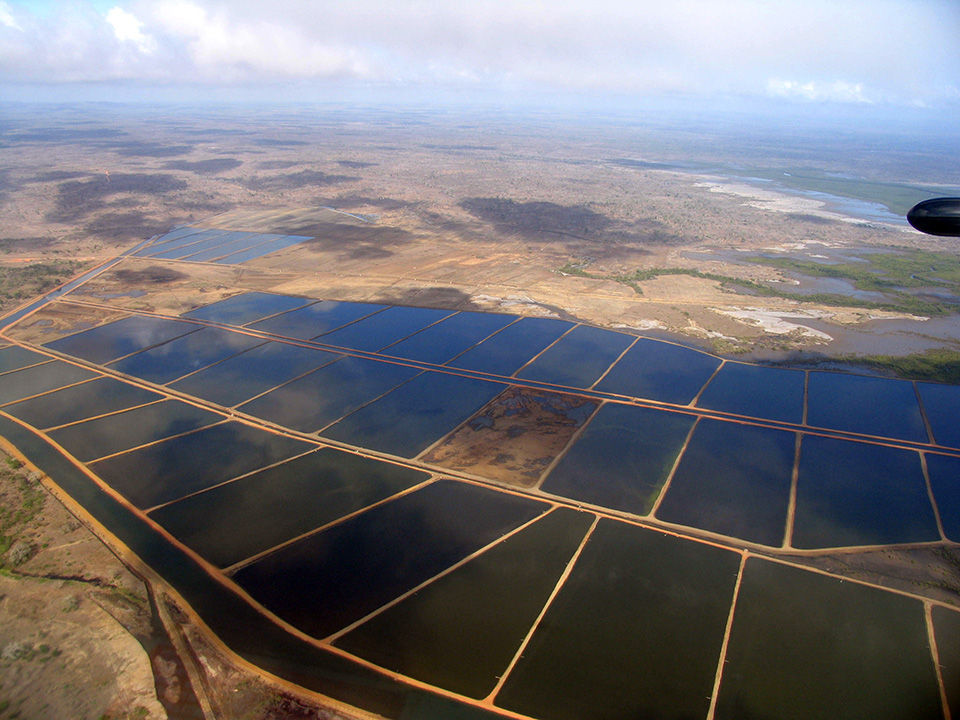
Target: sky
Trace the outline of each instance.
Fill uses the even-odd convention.
[[[681,99],[697,103],[739,102],[791,107],[810,105],[943,111],[960,107],[960,0],[941,0],[404,0],[0,0],[0,100],[224,99],[228,100],[451,99],[509,102],[538,99],[570,103],[604,98],[637,103]]]

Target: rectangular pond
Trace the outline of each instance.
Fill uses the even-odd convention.
[[[230,231],[218,229],[186,228],[166,234],[156,242],[152,243],[133,255],[143,257],[153,257],[173,249],[183,247],[209,239],[225,235]]]
[[[960,718],[960,612],[940,606],[934,606],[931,612],[945,693],[948,707],[952,718]]]
[[[218,264],[238,264],[261,257],[270,253],[314,239],[306,236],[284,236],[278,239],[262,245],[228,255],[220,258],[214,261]]]
[[[296,339],[308,340],[339,328],[386,308],[386,306],[377,304],[344,302],[325,300],[307,306],[268,318],[250,325],[251,329]]]
[[[344,628],[527,521],[545,512],[549,507],[540,502],[462,483],[443,480],[375,508],[284,548],[240,569],[233,577],[251,596],[277,615],[309,635],[320,639]]]
[[[572,499],[640,515],[649,514],[694,424],[695,416],[613,403],[602,405],[579,438],[541,484],[543,491]]]
[[[176,537],[215,565],[227,567],[429,479],[427,473],[360,456],[331,448],[324,448],[152,511],[151,517]]]
[[[258,292],[247,292],[182,314],[182,317],[211,321],[226,325],[242,326],[270,316],[310,304],[312,300],[297,297]]]
[[[20,370],[0,375],[0,405],[16,401],[97,377],[97,373],[67,362],[56,360],[52,362],[31,366]]]
[[[960,423],[957,418],[960,413],[960,386],[928,383],[916,383],[926,416],[930,423],[934,440],[938,445],[956,448],[960,448]]]
[[[141,352],[126,357],[109,364],[109,368],[156,384],[165,384],[256,346],[267,342],[261,338],[214,327],[206,327],[197,331]]]
[[[573,323],[553,319],[524,317],[513,324],[507,326],[489,338],[448,363],[452,367],[506,376],[512,375],[520,368],[571,328]]]
[[[126,318],[45,343],[45,347],[98,364],[103,364],[199,330],[201,326],[172,319],[133,315]]]
[[[321,432],[324,437],[398,456],[412,458],[462,423],[508,386],[501,383],[438,372],[425,372],[372,403],[349,415]]]
[[[913,383],[909,381],[827,372],[813,371],[809,373],[807,423],[812,426],[926,443],[928,438]]]
[[[314,432],[381,396],[420,373],[420,369],[356,357],[344,357],[240,406],[241,411],[302,432]]]
[[[697,401],[697,407],[740,415],[798,424],[803,422],[805,373],[801,371],[752,365],[727,361],[707,386]]]
[[[46,355],[18,346],[8,346],[0,349],[0,373],[4,373],[17,370],[51,360],[50,356]]]
[[[210,235],[202,239],[193,242],[181,244],[169,249],[162,249],[158,252],[151,252],[150,257],[158,259],[184,259],[190,256],[208,249],[222,246],[250,235],[250,233],[237,231],[214,235]]]
[[[80,461],[87,462],[159,440],[195,430],[225,420],[224,416],[181,401],[168,400],[59,428],[49,432],[49,436]]]
[[[738,599],[715,716],[719,720],[740,720],[750,718],[858,720],[864,718],[930,719],[943,717],[933,661],[929,650],[922,602],[886,591],[751,557],[747,562]]]
[[[960,457],[952,457],[927,453],[926,460],[930,483],[945,536],[954,542],[960,542]]]
[[[516,375],[520,378],[575,388],[590,388],[598,379],[633,341],[633,337],[620,333],[579,324],[546,350]]]
[[[225,407],[232,407],[318,368],[335,361],[343,356],[312,348],[277,342],[268,342],[172,383],[170,388],[209,400]]]
[[[161,394],[124,382],[106,377],[99,377],[89,381],[7,406],[4,411],[40,429],[49,428],[153,402],[162,398]]]
[[[722,362],[718,358],[696,350],[647,338],[641,338],[617,363],[595,388],[601,391],[683,405],[691,403]]]
[[[443,364],[454,358],[517,319],[513,316],[487,313],[459,312],[383,350],[384,355],[438,364]]]
[[[655,516],[662,520],[778,548],[783,543],[795,457],[796,433],[704,418],[698,423]]]
[[[565,508],[552,511],[533,524],[383,612],[335,641],[335,645],[389,670],[480,700],[493,690],[545,604],[595,516]]]
[[[314,445],[237,422],[231,421],[92,463],[90,469],[139,508],[145,509],[177,499],[308,451]]]
[[[813,548],[937,541],[940,537],[922,471],[919,454],[911,450],[809,435],[803,437],[800,452],[795,521],[792,546],[799,548]]]
[[[204,262],[216,259],[248,249],[261,246],[283,237],[277,234],[262,234],[248,233],[245,237],[231,240],[230,242],[185,256],[181,259],[193,262]]]
[[[334,331],[323,334],[315,338],[316,342],[340,347],[372,352],[379,350],[421,330],[430,325],[452,315],[454,311],[427,308],[399,307],[394,306]]]
[[[570,574],[496,698],[496,706],[545,720],[588,720],[604,718],[654,718],[672,720],[706,717],[740,559],[736,553],[610,520],[601,520]]]

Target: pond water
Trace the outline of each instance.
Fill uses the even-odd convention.
[[[919,454],[911,450],[817,436],[804,436],[801,445],[797,489],[796,514],[792,545],[798,548],[834,547],[936,541],[940,538],[922,471]]]
[[[107,377],[100,377],[89,381],[4,407],[4,411],[40,429],[49,428],[156,401],[162,398],[161,394]]]
[[[206,327],[197,331],[119,360],[107,365],[111,369],[158,384],[165,384],[261,344],[266,342],[261,338],[213,327]]]
[[[960,458],[927,453],[926,458],[931,488],[936,502],[945,536],[954,542],[960,542]]]
[[[186,246],[209,239],[225,235],[230,231],[214,229],[203,230],[198,228],[186,228],[166,234],[157,241],[148,245],[133,255],[144,257],[152,257],[170,250]]]
[[[324,448],[155,510],[150,515],[176,537],[215,565],[227,567],[429,479],[428,473],[394,465],[331,448]]]
[[[32,366],[6,374],[0,384],[0,405],[26,398],[97,377],[97,373],[75,365],[58,360],[51,362]]]
[[[936,605],[932,609],[931,616],[935,631],[935,635],[947,703],[953,718],[960,717],[960,614]]]
[[[504,376],[510,376],[573,326],[570,322],[545,318],[521,318],[450,362],[448,366]]]
[[[268,342],[177,381],[170,388],[206,399],[226,407],[232,407],[343,357],[339,355],[316,349],[277,342]]]
[[[923,604],[917,600],[752,557],[747,561],[738,598],[715,717],[719,720],[741,720],[745,718],[776,718],[783,720],[826,718],[841,720],[888,717],[924,719],[942,717],[937,679],[928,648]]]
[[[250,414],[302,432],[315,432],[377,398],[422,372],[420,369],[356,357],[344,357],[242,405],[239,409]]]
[[[557,495],[639,515],[649,514],[695,422],[694,416],[607,402],[601,407],[574,444],[542,483],[541,490]]]
[[[783,543],[795,456],[796,433],[703,418],[697,425],[656,514],[662,520],[779,548]]]
[[[49,432],[50,437],[78,459],[87,462],[135,447],[198,429],[225,420],[221,415],[175,399],[160,402],[78,423]]]
[[[315,338],[316,342],[340,347],[372,352],[379,350],[421,330],[430,325],[452,315],[454,311],[425,308],[399,307],[394,306],[339,329],[321,335]]]
[[[320,433],[324,437],[402,457],[412,458],[454,429],[507,387],[501,383],[438,372],[425,372],[372,403],[345,417]]]
[[[437,364],[444,364],[485,339],[493,333],[516,320],[515,316],[469,312],[459,312],[383,350],[383,354],[390,356]]]
[[[960,386],[929,383],[916,383],[926,416],[930,423],[934,440],[938,445],[956,448],[960,448],[960,425],[958,413],[960,406]]]
[[[302,243],[314,238],[302,236],[285,236],[281,238],[262,245],[235,253],[218,259],[214,261],[218,264],[237,264],[258,258],[281,249]]]
[[[590,388],[635,339],[628,335],[579,324],[517,374],[520,378],[575,388]]]
[[[461,483],[441,481],[382,505],[301,540],[238,570],[233,579],[267,608],[311,636],[323,638],[351,624],[525,522],[549,509],[543,503]]]
[[[226,325],[242,326],[273,315],[304,306],[314,301],[303,298],[257,292],[248,292],[183,313],[182,317],[211,321]]]
[[[308,340],[341,327],[386,308],[386,306],[376,304],[340,302],[325,300],[251,324],[251,329],[297,339]]]
[[[136,506],[145,509],[177,499],[308,451],[313,445],[238,422],[230,421],[95,462],[90,465],[93,471]]]
[[[195,235],[192,242],[186,242],[169,249],[163,249],[159,252],[151,252],[150,257],[158,259],[184,259],[196,253],[227,244],[233,241],[248,237],[251,233],[241,232],[228,232],[218,235],[210,235],[198,240]]]
[[[388,669],[472,698],[482,699],[492,691],[533,624],[595,516],[568,509],[555,509],[528,527],[336,640],[335,645]]]
[[[589,720],[595,718],[655,717],[667,720],[705,717],[710,704],[710,697],[740,559],[739,554],[621,523],[602,519],[495,701],[497,707],[548,720]]]
[[[913,384],[909,381],[827,372],[811,372],[809,376],[807,423],[812,426],[906,440],[923,443],[929,441]]]
[[[803,418],[805,373],[798,371],[732,362],[727,361],[710,381],[697,401],[697,407],[741,415],[799,424]]]
[[[145,316],[130,316],[126,318],[45,343],[45,347],[98,364],[103,364],[199,330],[199,325],[170,319]]]
[[[688,348],[642,337],[617,363],[595,388],[601,391],[683,405],[689,404],[720,365],[721,361],[716,357]]]
[[[277,234],[255,234],[249,233],[244,236],[205,250],[193,252],[195,245],[190,248],[191,253],[181,258],[193,262],[204,262],[220,258],[238,252],[270,243],[285,236]]]
[[[3,373],[27,367],[51,360],[49,356],[39,353],[17,346],[10,346],[0,349],[0,373]]]

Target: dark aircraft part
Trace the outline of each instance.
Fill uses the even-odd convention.
[[[939,198],[923,201],[914,206],[907,214],[908,221],[915,229],[931,235],[960,237],[960,198],[953,197],[949,198]]]

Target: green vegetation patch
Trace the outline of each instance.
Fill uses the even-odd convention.
[[[0,266],[0,308],[8,301],[29,298],[46,292],[65,282],[79,272],[87,263],[69,260],[56,260],[49,262],[44,262],[27,265],[20,267]]]

